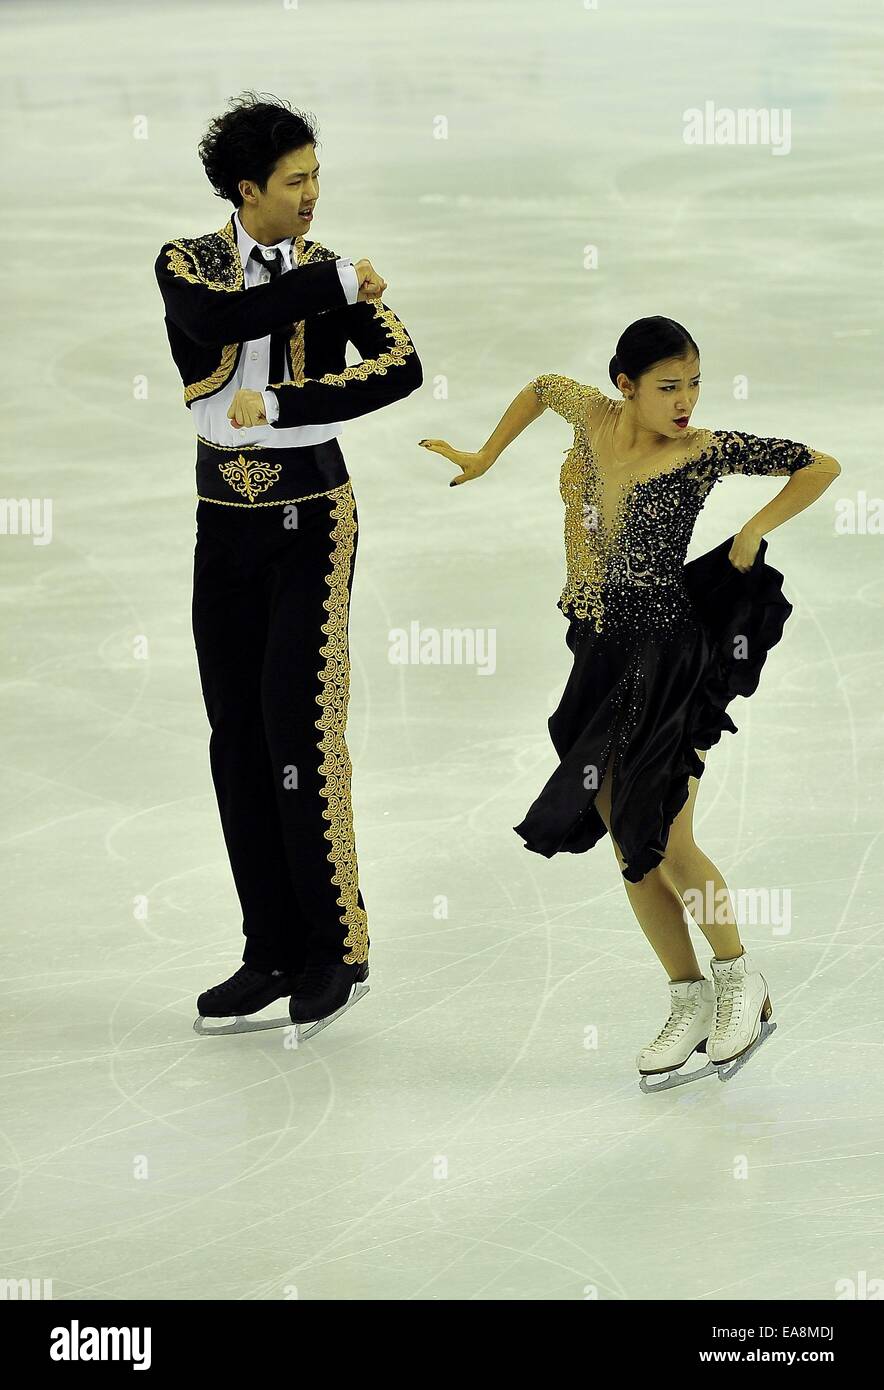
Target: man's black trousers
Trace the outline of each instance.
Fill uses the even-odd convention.
[[[356,504],[349,479],[326,494],[291,503],[255,507],[220,504],[203,498],[197,502],[192,615],[201,684],[210,726],[210,763],[227,850],[243,914],[244,963],[258,970],[298,970],[307,958],[356,964],[368,958],[368,923],[359,883],[351,803],[351,766],[345,735],[349,690],[348,617],[358,535]]]

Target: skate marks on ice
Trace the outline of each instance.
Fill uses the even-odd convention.
[[[647,1094],[672,1088],[699,1080],[715,1072],[721,1082],[729,1081],[760,1048],[776,1029],[778,1025],[762,1018],[758,1036],[752,1044],[736,1057],[727,1062],[709,1062],[687,1074],[682,1074],[680,1070],[668,1073],[662,1081],[652,1082],[650,1078],[652,1074],[641,1075],[640,1090]],[[705,1046],[702,1045],[695,1050],[705,1052]]]
[[[224,1022],[220,1019],[198,1016],[193,1025],[193,1030],[198,1036],[205,1037],[254,1032],[284,1027],[294,1030],[295,1046],[310,1039],[338,1019],[370,991],[368,983],[356,982],[346,1003],[325,1018],[308,1024],[292,1022],[289,1015],[261,1019],[258,1015],[246,1015],[232,1016],[232,1021]]]

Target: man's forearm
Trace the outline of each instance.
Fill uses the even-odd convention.
[[[478,451],[481,456],[494,462],[504,450],[525,428],[542,414],[546,408],[534,389],[533,385],[529,384],[515,397],[486,443]]]
[[[337,266],[330,260],[298,268],[265,284],[239,290],[213,288],[199,279],[183,253],[169,243],[155,262],[155,271],[168,319],[198,345],[214,347],[265,337],[278,328],[316,314],[346,306],[349,299]]]
[[[349,307],[342,327],[361,355],[362,360],[337,372],[328,372],[319,378],[306,377],[297,382],[270,383],[263,395],[275,395],[279,404],[278,416],[271,424],[279,429],[348,420],[370,413],[407,396],[423,384],[422,368],[409,333],[397,315],[379,298]]]

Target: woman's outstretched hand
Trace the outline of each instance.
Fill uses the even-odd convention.
[[[442,455],[461,468],[461,476],[451,480],[448,486],[455,486],[480,476],[491,467],[494,460],[481,451],[474,453],[458,450],[454,448],[444,440],[434,439],[419,440],[419,445]]]

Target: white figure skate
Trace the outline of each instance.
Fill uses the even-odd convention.
[[[740,956],[727,961],[713,957],[710,963],[714,978],[716,993],[714,1020],[706,1051],[711,1063],[716,1067],[721,1081],[729,1080],[749,1059],[776,1029],[776,1024],[769,1024],[772,1010],[766,979],[752,965],[746,951]]]
[[[706,1050],[706,1041],[712,1029],[715,1005],[715,984],[705,978],[698,981],[670,981],[671,1013],[658,1037],[638,1054],[637,1065],[641,1074],[640,1089],[647,1094],[696,1081],[715,1072],[716,1066],[711,1062],[682,1075],[680,1071],[695,1052],[703,1054]],[[662,1081],[650,1082],[648,1077],[664,1076]]]

